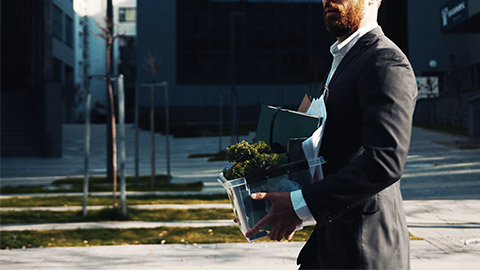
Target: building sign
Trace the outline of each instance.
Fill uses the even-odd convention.
[[[441,9],[441,27],[442,33],[446,33],[456,26],[460,24],[468,19],[468,0],[449,0]]]
[[[434,98],[439,96],[439,78],[435,76],[417,76],[416,78],[418,89],[418,94],[417,99]]]

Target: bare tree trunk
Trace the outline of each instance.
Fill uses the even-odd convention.
[[[107,121],[107,179],[113,178],[113,206],[117,207],[116,197],[117,185],[117,156],[116,133],[116,119],[115,114],[113,86],[112,84],[113,62],[113,42],[118,36],[114,36],[113,21],[113,7],[112,0],[107,0],[107,15],[105,18],[105,26],[97,25],[102,31],[102,34],[93,34],[105,40],[106,44],[106,69],[107,89],[107,93],[109,101],[109,118]]]
[[[111,49],[113,42],[113,37],[111,36],[107,38],[108,47],[107,45],[107,69],[108,67],[107,74],[110,75],[107,77],[108,93],[109,97],[111,121],[112,133],[112,151],[113,183],[113,207],[117,207],[116,197],[117,185],[117,156],[116,133],[116,123],[114,103],[113,85],[110,77],[108,77],[111,75],[110,64],[112,60]]]

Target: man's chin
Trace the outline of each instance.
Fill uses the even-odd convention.
[[[340,13],[336,12],[327,12],[329,13],[325,13],[323,18],[326,25],[335,25],[340,23],[341,22],[341,18]]]
[[[348,28],[341,27],[337,25],[333,24],[334,25],[326,25],[326,28],[328,32],[332,35],[337,38],[340,37],[342,37],[350,33],[351,32]]]

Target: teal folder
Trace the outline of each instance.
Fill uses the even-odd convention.
[[[320,126],[322,117],[318,116],[290,110],[286,109],[279,109],[275,117],[273,116],[277,110],[277,107],[262,105],[262,106],[257,126],[256,134],[254,142],[263,141],[270,145],[276,143],[280,144],[286,151],[287,148],[288,140],[292,138],[297,138],[310,137],[316,129]],[[270,135],[272,129],[272,142],[270,142]]]

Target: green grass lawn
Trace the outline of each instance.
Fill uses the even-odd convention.
[[[80,229],[74,230],[23,231],[8,231],[0,232],[0,249],[25,248],[52,247],[73,247],[88,246],[111,245],[165,244],[182,244],[219,243],[243,243],[247,242],[244,237],[236,226],[225,226],[227,227],[197,228],[180,227],[182,228],[161,227],[150,229],[98,229],[84,230]],[[313,226],[309,226],[295,233],[292,241],[306,241],[313,231]],[[274,242],[265,237],[257,240],[257,242]],[[411,235],[410,240],[422,240],[424,239]]]
[[[151,195],[145,196],[127,196],[127,205],[137,205],[160,204],[221,204],[230,203],[226,194],[219,194],[217,195],[199,195],[177,196],[167,195],[155,196]],[[83,196],[56,196],[52,197],[42,196],[37,197],[24,197],[2,198],[0,200],[0,207],[34,207],[67,206],[83,206]],[[88,206],[99,205],[106,205],[104,206],[112,205],[113,201],[112,197],[98,196],[92,196],[88,198]],[[121,201],[118,197],[117,202]]]
[[[42,231],[10,231],[0,232],[0,249],[25,248],[52,247],[73,247],[88,246],[111,245],[165,244],[183,244],[187,245],[191,244],[210,243],[246,243],[247,241],[236,226],[226,226],[228,227],[182,228],[161,227],[150,229],[118,229],[64,230],[60,231],[56,230]],[[314,227],[310,226],[295,233],[292,241],[306,241],[312,232]],[[265,237],[257,240],[257,242],[274,242]],[[409,240],[424,240],[421,238],[414,238]]]
[[[116,221],[120,220],[131,221],[166,221],[189,220],[206,220],[233,219],[234,215],[232,209],[168,209],[154,210],[134,209],[132,208],[128,209],[126,218],[122,217],[117,208],[107,208],[100,210],[89,210],[87,216],[83,217],[81,211],[5,211],[0,211],[0,220],[1,224],[26,224],[33,223],[37,224],[44,223],[84,222],[103,221]]]
[[[22,248],[53,247],[70,247],[106,245],[125,245],[148,244],[189,244],[212,243],[243,243],[247,242],[244,237],[236,226],[227,226],[229,227],[195,228],[178,228],[162,227],[151,229],[116,229],[66,230],[58,231],[54,230],[46,231],[8,231],[0,232],[1,249]],[[306,241],[314,227],[307,227],[296,233],[292,241]],[[260,242],[266,242],[270,241],[266,237],[258,240]]]
[[[126,176],[126,187],[127,191],[201,191],[203,188],[203,183],[202,181],[187,183],[173,183],[168,186],[168,179],[166,175],[157,175],[155,179],[155,188],[151,188],[151,176],[139,176],[138,187],[135,183],[135,176]],[[49,186],[39,185],[41,186],[7,186],[0,188],[0,193],[5,194],[28,193],[47,193],[70,192],[83,192],[83,178],[65,178],[56,180]],[[89,192],[113,191],[113,185],[112,180],[110,180],[105,177],[89,177]],[[119,191],[120,185],[120,178],[118,178],[117,188]]]

